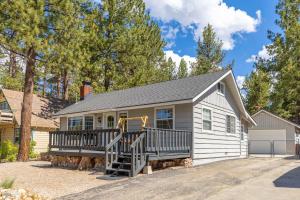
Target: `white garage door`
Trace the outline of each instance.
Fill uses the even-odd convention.
[[[274,142],[274,153],[277,154],[285,154],[286,152],[286,130],[284,129],[282,130],[249,130],[249,143],[250,141],[249,153],[256,154],[270,154],[271,152],[271,146],[273,140]]]

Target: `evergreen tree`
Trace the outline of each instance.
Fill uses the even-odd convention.
[[[179,79],[184,78],[188,76],[187,64],[185,60],[182,58],[179,65],[177,76]]]
[[[171,57],[169,57],[169,58],[161,63],[158,74],[158,78],[157,82],[167,81],[176,79],[175,71],[176,65],[173,61]]]
[[[4,0],[0,2],[0,44],[2,48],[18,55],[23,56],[26,60],[26,64],[24,86],[24,91],[21,115],[21,139],[18,156],[18,160],[23,161],[28,160],[31,130],[32,104],[35,76],[35,71],[40,67],[42,62],[51,62],[52,58],[63,59],[65,54],[71,58],[65,61],[68,62],[74,58],[73,63],[79,63],[81,53],[76,51],[81,43],[80,37],[78,36],[82,27],[78,22],[83,18],[78,12],[80,9],[80,1],[70,0],[50,0],[46,1],[22,0],[14,1]],[[63,41],[72,38],[67,44]],[[58,68],[61,66],[55,66]]]
[[[274,33],[269,31],[268,37],[271,39],[272,43],[268,48],[270,54],[272,59],[269,62],[268,69],[271,75],[272,74],[275,81],[274,82],[273,90],[271,96],[271,110],[281,116],[300,124],[300,61],[300,39],[299,35],[300,31],[300,20],[299,22],[300,14],[300,0],[280,0],[276,8],[276,12],[280,18],[276,22],[282,30],[282,33]]]
[[[271,87],[269,74],[261,68],[262,63],[257,63],[256,66],[256,71],[251,72],[250,76],[246,78],[243,88],[246,92],[246,107],[250,114],[253,114],[262,109],[264,109],[268,108],[269,104],[270,88]]]
[[[198,40],[197,54],[196,61],[192,66],[192,74],[194,75],[198,75],[203,74],[208,72],[220,70],[220,65],[224,59],[225,55],[224,51],[222,49],[222,45],[223,45],[222,41],[217,38],[216,34],[213,29],[213,28],[209,23],[204,29],[202,34],[202,38]]]

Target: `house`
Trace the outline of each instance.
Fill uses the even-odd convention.
[[[294,155],[297,141],[296,142],[296,137],[300,132],[300,125],[294,123],[271,113],[265,110],[261,110],[258,112],[251,116],[256,121],[257,125],[249,129],[249,141],[250,143],[249,152],[253,154],[287,154]]]
[[[209,73],[202,75],[121,90],[94,95],[88,95],[91,90],[90,85],[84,85],[81,89],[82,100],[54,114],[60,118],[60,132],[54,132],[49,146],[56,149],[53,153],[59,156],[62,149],[69,150],[80,148],[79,153],[83,154],[84,150],[94,150],[105,151],[106,160],[113,156],[121,149],[121,153],[139,152],[140,155],[144,154],[150,160],[189,157],[193,159],[193,166],[220,160],[242,158],[247,156],[247,128],[256,124],[245,109],[232,70],[221,70],[221,71]],[[148,120],[145,135],[132,139],[110,136],[112,139],[103,143],[104,138],[109,137],[101,135],[101,130],[106,131],[113,128],[118,128],[118,122],[120,118],[126,119],[125,132],[131,133],[142,129],[141,121],[132,119],[137,119],[145,115]],[[131,151],[126,150],[124,140],[130,142]],[[115,150],[111,150],[119,139],[120,144],[115,146]],[[79,134],[83,134],[84,139],[78,139]],[[139,144],[141,149],[133,149]],[[65,137],[77,139],[64,140]],[[114,165],[106,163],[108,168]]]
[[[32,116],[31,125],[32,130],[31,135],[31,139],[36,142],[35,150],[37,153],[41,152],[45,152],[48,150],[49,138],[49,131],[57,130],[59,126],[59,120],[55,120],[52,118],[52,114],[62,108],[63,108],[64,103],[58,99],[52,98],[43,98],[33,94]],[[1,89],[0,92],[0,143],[9,140],[17,144],[20,142],[20,134],[21,112],[23,97],[23,92],[16,91],[5,89]]]

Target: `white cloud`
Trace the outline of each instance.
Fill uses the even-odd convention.
[[[196,60],[196,58],[194,57],[192,57],[188,55],[181,56],[177,54],[171,50],[167,50],[169,51],[165,51],[165,55],[167,59],[171,57],[171,59],[175,62],[176,66],[176,70],[178,69],[180,62],[182,58],[187,62],[188,71],[192,70],[191,69],[191,63],[195,62]]]
[[[245,61],[248,63],[256,62],[258,59],[259,58],[263,58],[261,59],[267,60],[271,58],[271,57],[268,52],[266,46],[264,45],[260,51],[259,51],[257,55],[252,55]]]
[[[237,76],[236,79],[237,84],[240,89],[243,88],[243,85],[245,81],[245,76]]]
[[[147,6],[150,10],[150,14],[155,18],[159,19],[166,23],[174,20],[180,23],[183,27],[188,28],[194,27],[194,34],[196,39],[200,36],[204,26],[205,26],[209,23],[213,26],[218,36],[224,42],[223,49],[228,50],[233,49],[234,45],[234,41],[233,36],[235,34],[248,33],[255,32],[257,26],[261,21],[261,14],[260,10],[256,11],[256,18],[249,16],[246,12],[241,10],[234,7],[230,7],[222,0],[188,0],[190,1],[182,0],[145,0]]]

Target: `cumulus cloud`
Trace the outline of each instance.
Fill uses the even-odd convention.
[[[260,51],[259,51],[257,55],[252,55],[247,59],[246,60],[247,64],[248,63],[256,62],[258,59],[259,58],[263,58],[261,59],[267,60],[271,58],[271,57],[268,52],[266,46],[264,45]]]
[[[185,55],[181,56],[177,54],[171,50],[167,50],[169,51],[165,51],[165,55],[167,59],[170,58],[174,61],[176,65],[176,69],[178,69],[180,62],[182,58],[187,62],[188,71],[192,70],[191,69],[191,63],[195,62],[196,60],[196,58],[194,57],[188,56],[190,55]]]
[[[228,6],[223,0],[188,0],[190,1],[182,0],[145,0],[147,8],[149,8],[151,16],[160,20],[166,23],[174,20],[180,23],[182,27],[190,28],[192,27],[196,40],[200,36],[204,26],[205,26],[209,23],[213,26],[218,36],[224,43],[223,49],[228,50],[233,49],[234,45],[234,41],[233,36],[235,34],[248,33],[255,32],[257,26],[261,21],[261,14],[260,10],[256,11],[256,18],[249,16],[246,12],[236,8]]]
[[[237,84],[240,89],[243,88],[243,85],[245,81],[245,76],[237,76],[236,79]]]

